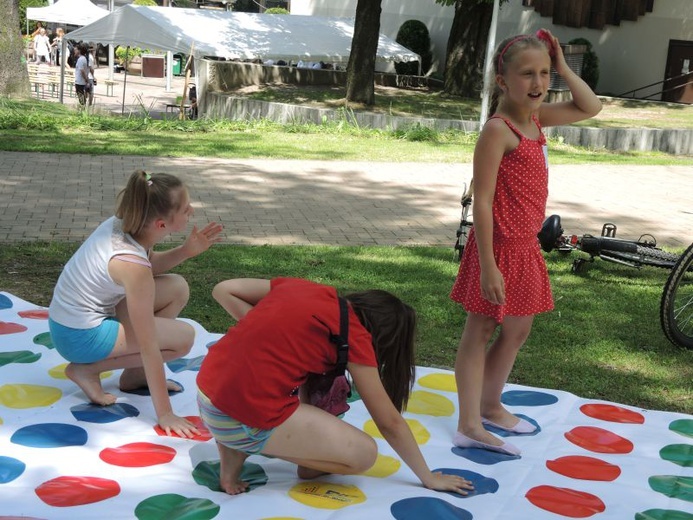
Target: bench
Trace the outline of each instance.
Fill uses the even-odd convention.
[[[60,81],[60,68],[44,64],[27,63],[27,69],[32,92],[37,98],[55,97],[59,97]],[[64,91],[69,97],[74,97],[74,71],[66,68],[64,80]]]
[[[105,85],[106,87],[106,95],[111,98],[114,94],[114,86],[116,83],[116,81],[107,79],[102,81]]]

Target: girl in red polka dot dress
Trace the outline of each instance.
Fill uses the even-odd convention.
[[[541,129],[546,126],[570,124],[596,115],[601,109],[600,101],[587,85],[568,67],[558,40],[549,32],[541,29],[536,36],[520,35],[501,42],[494,56],[496,88],[490,117],[483,127],[475,149],[473,164],[474,203],[473,207],[474,225],[465,248],[458,275],[450,297],[462,304],[468,315],[457,353],[455,371],[459,402],[458,430],[453,443],[459,447],[488,449],[518,456],[519,448],[502,441],[483,427],[488,425],[517,434],[532,433],[536,426],[511,414],[500,402],[501,393],[514,364],[517,353],[529,335],[535,314],[552,310],[553,303],[547,271],[537,238],[543,222],[548,191],[548,166],[546,142]],[[566,82],[572,94],[571,102],[543,103],[549,87],[551,65]],[[491,338],[498,327],[500,332],[491,343]]]

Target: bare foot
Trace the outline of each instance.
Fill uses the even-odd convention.
[[[142,367],[136,367],[138,368],[124,369],[119,380],[119,387],[122,392],[130,392],[144,388],[149,388],[146,380],[146,376]],[[173,392],[178,392],[182,391],[182,387],[173,381],[167,379],[167,390]]]
[[[326,475],[329,473],[322,471],[298,465],[297,470],[297,476],[302,479],[306,479],[308,480],[317,478],[324,475]]]
[[[240,480],[235,481],[226,483],[220,480],[220,485],[223,491],[230,495],[235,495],[240,494],[246,492],[249,485],[248,483]]]
[[[477,441],[481,443],[493,446],[501,446],[505,443],[503,441],[482,427],[481,428],[467,429],[460,429],[459,432],[469,439],[473,441]]]
[[[250,455],[227,447],[217,442],[217,446],[220,454],[220,486],[227,494],[234,495],[245,492],[250,484],[240,479],[244,461]]]
[[[99,372],[93,372],[92,365],[86,364],[81,364],[71,363],[66,366],[65,372],[66,376],[78,385],[87,396],[92,403],[104,406],[111,405],[116,402],[116,397],[112,394],[104,392],[101,382]]]

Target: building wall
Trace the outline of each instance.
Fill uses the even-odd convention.
[[[498,23],[497,42],[513,34],[533,32],[542,27],[549,29],[563,42],[580,37],[590,41],[599,59],[600,78],[597,87],[597,93],[616,95],[663,80],[665,71],[669,40],[680,40],[693,41],[693,0],[655,0],[653,12],[641,16],[637,22],[623,21],[620,26],[605,26],[604,30],[580,29],[552,25],[550,17],[542,17],[531,8],[523,7],[521,0],[512,0],[501,7]],[[443,71],[448,37],[455,9],[437,4],[432,0],[382,0],[381,32],[394,39],[402,23],[410,19],[416,19],[425,23],[429,29],[433,46],[434,66],[438,71]],[[356,8],[356,0],[291,0],[291,14],[354,17]],[[660,91],[662,87],[659,85],[637,92],[637,98]]]

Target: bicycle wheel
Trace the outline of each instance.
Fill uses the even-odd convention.
[[[634,266],[636,267],[647,266],[671,269],[680,257],[676,254],[667,252],[655,247],[636,245],[634,252],[609,250],[605,248],[600,252],[599,256],[603,259]]]
[[[663,331],[666,337],[674,344],[687,349],[693,349],[693,243],[681,256],[673,269],[664,286],[660,307],[660,318]]]

